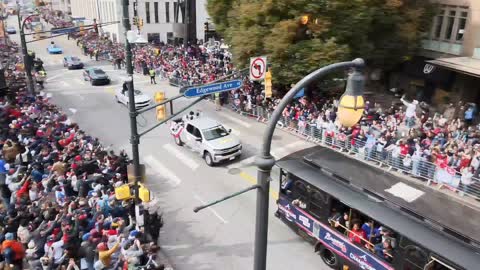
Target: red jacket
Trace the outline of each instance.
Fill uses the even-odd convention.
[[[19,242],[15,240],[5,240],[2,244],[1,249],[2,247],[2,254],[5,249],[9,248],[13,251],[15,256],[15,260],[19,260],[23,259],[25,255],[25,251],[22,244]]]
[[[366,233],[362,229],[358,229],[360,230],[354,231],[352,230],[348,235],[350,241],[357,244],[362,244],[363,239],[361,238],[366,239]]]

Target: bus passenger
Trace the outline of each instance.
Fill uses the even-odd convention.
[[[392,261],[392,256],[391,258],[393,248],[392,247],[390,240],[386,240],[381,243],[375,245],[374,250],[375,254],[381,258],[383,258],[385,261],[390,262]]]
[[[306,209],[307,207],[305,202],[303,201],[306,201],[302,198],[299,198],[292,201],[293,206],[294,205],[301,208],[302,209]]]
[[[343,215],[339,212],[332,217],[331,220],[333,224],[332,225],[336,230],[343,234],[345,233],[345,228],[347,227],[347,223],[349,219],[349,216],[347,212],[344,212]]]
[[[348,237],[351,242],[357,244],[361,245],[364,240],[365,238],[366,240],[366,233],[362,230],[359,222],[355,222],[351,231],[349,232]]]

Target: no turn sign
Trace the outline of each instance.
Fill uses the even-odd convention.
[[[250,80],[255,80],[253,81],[262,80],[266,77],[265,76],[267,64],[267,58],[265,57],[254,57],[250,59]]]

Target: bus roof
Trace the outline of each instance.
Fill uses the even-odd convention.
[[[477,246],[466,244],[458,239],[430,227],[419,219],[414,219],[412,215],[401,215],[409,212],[404,209],[423,211],[416,214],[427,217],[436,216],[443,211],[442,220],[448,217],[453,218],[447,223],[456,225],[456,229],[469,226],[479,219],[477,212],[470,212],[470,208],[458,205],[447,199],[434,196],[432,191],[424,189],[425,193],[418,199],[411,203],[404,203],[384,191],[399,182],[407,183],[403,179],[345,156],[332,150],[320,147],[314,147],[288,156],[278,161],[276,165],[290,172],[294,172],[295,175],[313,185],[330,194],[349,206],[359,210],[373,219],[388,226],[402,235],[424,246],[433,252],[467,269],[477,269],[480,264],[480,254]],[[472,225],[467,232],[475,232],[478,237],[478,225]],[[327,174],[338,177],[351,186],[346,185],[340,181],[331,181],[335,179]],[[315,163],[321,162],[321,168],[329,174],[324,173]],[[452,210],[447,211],[451,207],[461,212],[452,213]],[[365,192],[359,192],[352,188],[355,186]],[[372,186],[376,186],[375,190],[368,190]],[[427,213],[428,205],[432,207]],[[365,186],[365,182],[369,182],[369,185]]]

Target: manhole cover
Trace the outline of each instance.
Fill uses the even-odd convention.
[[[241,173],[241,170],[238,168],[230,168],[228,171],[228,173],[232,175],[236,175]]]

